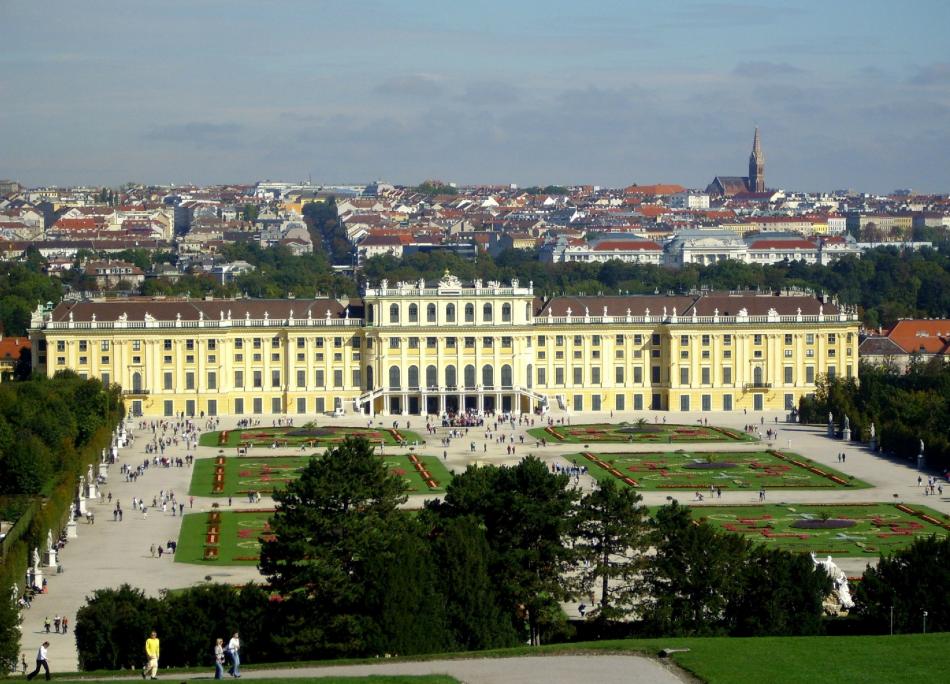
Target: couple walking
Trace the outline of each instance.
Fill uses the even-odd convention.
[[[215,679],[222,679],[226,660],[226,656],[230,659],[231,665],[228,671],[233,677],[238,678],[241,676],[240,671],[240,641],[238,632],[235,632],[229,642],[225,649],[222,638],[217,638],[214,649],[215,667]]]

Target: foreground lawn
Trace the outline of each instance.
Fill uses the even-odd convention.
[[[712,426],[652,423],[602,423],[600,424],[558,425],[530,429],[528,433],[537,439],[555,443],[654,443],[658,444],[704,442],[735,442],[758,441],[757,436],[735,429]]]
[[[805,489],[865,488],[870,486],[843,473],[794,454],[774,450],[747,452],[705,452],[680,449],[674,452],[628,453],[596,453],[586,452],[570,458],[576,463],[588,466],[592,476],[599,480],[617,478],[629,485],[647,490],[677,489],[708,490],[711,485],[725,490],[766,488]]]
[[[337,677],[333,676],[314,678],[298,677],[276,678],[253,678],[254,684],[305,684],[309,682],[318,682],[322,684],[459,684],[459,680],[446,675],[372,675],[368,676]],[[57,679],[55,681],[67,684],[71,681],[89,683],[89,679],[73,680]],[[160,671],[159,676],[165,673]],[[213,675],[213,668],[210,669]]]
[[[310,455],[290,456],[271,456],[264,452],[247,456],[224,456],[196,459],[188,494],[195,496],[207,496],[234,497],[244,503],[251,492],[269,495],[285,486],[287,482],[297,479],[309,460]],[[407,484],[409,494],[442,493],[451,479],[451,475],[438,458],[424,455],[395,454],[383,456],[383,460],[390,472],[402,478]]]
[[[838,556],[875,557],[882,553],[889,554],[909,546],[915,539],[934,535],[944,537],[950,534],[950,521],[942,514],[923,506],[880,503],[863,505],[768,505],[732,506],[697,506],[692,508],[693,519],[705,521],[724,530],[745,535],[754,541],[786,550]]]
[[[363,437],[377,445],[381,442],[387,446],[402,444],[421,444],[425,442],[418,433],[407,430],[388,428],[371,428],[328,426],[306,427],[265,427],[261,426],[239,429],[203,433],[199,439],[199,445],[205,447],[235,448],[241,446],[272,448],[313,448],[335,446],[348,436]]]

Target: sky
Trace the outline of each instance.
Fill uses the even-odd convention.
[[[675,182],[702,189],[715,175],[746,175],[754,127],[760,126],[769,187],[791,189],[950,192],[950,3],[945,0],[861,0],[709,2],[616,0],[392,1],[246,0],[0,0],[0,175],[31,185],[151,183],[246,183],[264,179],[329,183],[390,182],[409,185],[429,178],[458,183],[592,184],[616,187],[634,183]]]

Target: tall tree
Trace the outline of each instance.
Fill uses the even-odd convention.
[[[21,639],[19,610],[11,596],[9,588],[5,588],[0,594],[0,673],[6,674],[15,671],[17,666]]]
[[[642,497],[633,489],[617,484],[615,480],[601,481],[596,489],[582,498],[575,517],[574,549],[581,564],[578,568],[579,587],[584,594],[599,592],[599,599],[590,614],[592,618],[604,620],[618,620],[630,614],[643,590],[641,579],[648,544],[649,520],[647,508],[642,505]]]
[[[276,538],[262,545],[260,568],[275,589],[287,597],[302,611],[297,614],[301,621],[300,640],[321,645],[325,654],[353,654],[365,652],[373,620],[367,601],[372,580],[371,563],[376,555],[389,552],[390,529],[398,522],[398,506],[405,501],[405,484],[397,477],[390,475],[367,440],[347,438],[341,445],[311,459],[298,480],[288,484],[286,490],[273,494],[278,507],[270,523]],[[314,610],[321,616],[321,620],[312,620]]]
[[[447,517],[475,515],[485,527],[487,540],[492,552],[492,574],[508,607],[528,629],[532,643],[539,643],[553,603],[570,598],[571,591],[562,578],[570,563],[573,554],[566,544],[569,520],[578,494],[568,487],[568,476],[552,474],[545,464],[535,457],[527,457],[514,466],[480,468],[471,466],[448,486],[443,504],[431,504],[431,509]]]

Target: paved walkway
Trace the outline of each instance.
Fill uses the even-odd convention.
[[[147,518],[132,512],[131,498],[135,496],[149,501],[162,490],[172,490],[186,503],[192,468],[151,468],[135,483],[123,483],[118,465],[112,466],[105,490],[120,498],[126,513],[123,523],[112,521],[112,504],[91,504],[97,524],[78,523],[79,539],[71,540],[59,557],[65,571],[62,575],[49,575],[49,594],[36,598],[31,609],[24,612],[23,649],[29,662],[43,636],[43,617],[66,614],[74,626],[76,612],[97,588],[115,588],[125,582],[156,596],[162,589],[187,587],[207,580],[241,583],[260,578],[256,568],[175,563],[170,557],[152,559],[148,548],[178,538],[181,518],[152,509]],[[910,465],[869,453],[862,447],[827,438],[824,429],[783,423],[784,415],[765,413],[765,426],[780,430],[774,446],[796,452],[873,484],[872,489],[767,492],[768,502],[829,503],[904,501],[926,505],[950,514],[950,490],[943,497],[925,496],[917,484],[917,471]],[[424,436],[424,417],[398,417],[399,427],[413,429],[429,441],[418,452],[443,457],[447,468],[462,471],[469,463],[512,464],[531,453],[550,463],[569,464],[569,457],[584,450],[582,444],[551,444],[537,448],[535,439],[525,433],[525,427],[500,429],[497,434],[515,438],[515,454],[506,454],[506,446],[485,438],[485,428],[472,429],[443,449],[439,440],[449,432],[440,428],[436,437]],[[55,671],[76,670],[78,665],[73,635],[51,635],[50,663]],[[732,413],[667,414],[668,422],[694,423],[702,416],[711,424],[739,428],[762,417]],[[556,414],[552,417],[569,419],[571,423],[635,421],[642,416],[652,421],[653,413],[599,414]],[[139,430],[135,422],[135,445],[120,451],[120,463],[139,464],[151,431]],[[692,503],[693,492],[647,492],[641,492],[647,505],[663,505],[670,496],[683,503]],[[657,451],[658,445],[591,444],[598,452]],[[763,445],[750,443],[718,443],[706,445],[683,445],[687,448],[718,450],[757,450]],[[757,503],[757,492],[724,491],[720,504]],[[366,427],[366,417],[318,418],[321,424]],[[839,559],[848,574],[861,574],[867,559]],[[196,497],[191,512],[207,511],[214,501],[226,503],[222,498]],[[196,454],[198,458],[216,456],[218,448],[198,447]],[[374,425],[391,428],[394,417],[376,417]],[[595,481],[589,476],[580,478],[579,487],[590,490]],[[406,506],[418,507],[428,496],[413,496]],[[236,420],[223,417],[222,429],[234,429]],[[846,464],[838,464],[835,457],[839,451],[847,452]],[[268,450],[268,454],[301,453],[294,450]],[[271,426],[273,418],[261,416],[261,426]],[[239,510],[246,506],[235,497],[232,508]],[[273,503],[267,497],[254,509]],[[534,417],[536,427],[545,424],[542,418]],[[297,415],[296,424],[302,424],[307,418]],[[476,442],[476,452],[470,452],[470,442]],[[182,449],[165,452],[180,456]],[[388,446],[387,452],[404,450]]]

